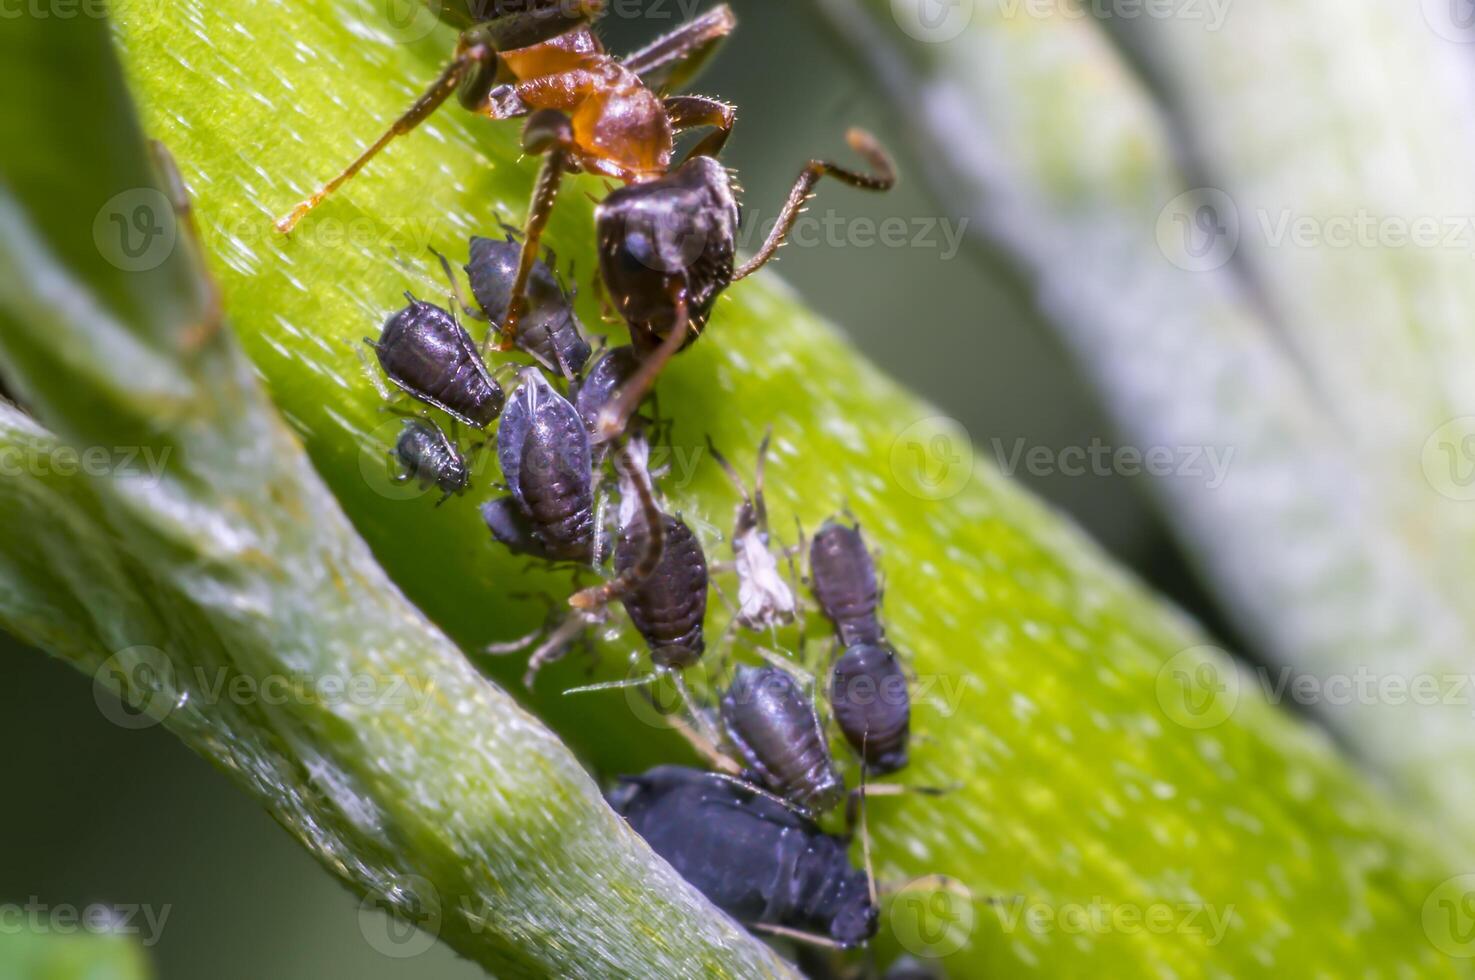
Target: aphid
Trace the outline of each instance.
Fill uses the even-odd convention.
[[[575,406],[591,436],[596,432],[601,412],[618,394],[622,386],[633,376],[640,366],[639,355],[632,346],[618,346],[606,351],[596,359],[586,375],[575,384],[573,396]]]
[[[536,359],[540,364],[568,379],[576,377],[592,353],[574,309],[574,294],[565,288],[548,264],[540,257],[533,264],[525,290],[526,307],[520,331],[516,335],[516,346]],[[476,307],[460,300],[464,311],[473,318],[499,323],[504,319],[511,301],[511,288],[518,267],[521,245],[510,233],[504,240],[472,236],[469,245],[469,261],[464,267]],[[454,290],[456,281],[448,260],[436,253]]]
[[[874,562],[858,527],[848,527],[830,519],[823,525],[811,544],[810,563],[814,593],[824,613],[834,624],[845,648],[861,644],[880,645],[884,634],[877,615],[879,589]]]
[[[684,767],[659,766],[639,776],[626,776],[610,795],[610,803],[660,856],[718,907],[751,928],[849,948],[866,943],[877,931],[879,916],[871,875],[851,866],[847,839],[827,834],[806,817],[725,777]]]
[[[830,703],[837,726],[871,771],[884,774],[904,768],[908,760],[910,705],[907,680],[893,651],[886,646],[862,643],[850,648],[835,662],[831,675]]]
[[[365,337],[365,343],[372,348],[390,381],[413,397],[442,410],[453,417],[476,428],[485,428],[502,410],[504,395],[500,384],[491,376],[469,335],[448,311],[405,293],[410,304],[388,317],[377,343]]]
[[[429,420],[413,418],[405,420],[403,429],[391,454],[404,469],[396,478],[396,483],[416,479],[424,488],[434,484],[444,492],[437,506],[454,494],[463,493],[468,487],[470,478],[466,460],[438,426]]]
[[[595,212],[601,279],[645,364],[618,398],[605,407],[594,438],[602,443],[618,436],[667,361],[700,333],[720,292],[770,262],[786,238],[819,180],[827,175],[864,190],[887,190],[895,184],[895,167],[873,138],[857,129],[849,133],[849,144],[869,161],[874,173],[860,173],[814,159],[802,169],[765,243],[751,260],[734,271],[739,214],[730,176],[716,159],[734,126],[735,109],[715,99],[686,95],[660,97],[655,92],[687,82],[737,24],[730,9],[722,4],[623,60],[607,54],[590,27],[604,9],[603,0],[538,0],[516,4],[494,0],[484,20],[459,7],[444,13],[464,28],[453,59],[428,91],[352,164],[276,224],[285,233],[396,136],[414,129],[456,90],[464,107],[493,119],[527,116],[522,139],[524,151],[544,158],[533,191],[508,309],[500,324],[500,350],[512,347],[529,304],[525,288],[537,257],[542,235],[566,172],[601,174],[627,184],[609,195]],[[700,126],[713,129],[673,168],[675,133]],[[499,333],[488,330],[485,349],[491,349]]]
[[[705,650],[704,623],[707,602],[708,574],[707,562],[700,542],[687,524],[678,517],[662,513],[659,518],[664,543],[657,563],[637,584],[623,595],[622,602],[632,622],[647,644],[653,661],[659,667],[686,667],[696,662]],[[645,543],[649,522],[643,518],[634,521],[623,531],[615,552],[615,568],[621,577],[632,576],[650,551]]]
[[[590,563],[594,555],[596,531],[593,463],[589,437],[574,407],[548,383],[536,368],[522,371],[523,380],[504,414],[498,430],[498,457],[509,495],[483,505],[482,514],[494,537],[515,551],[550,560]]]
[[[720,700],[720,715],[729,739],[762,783],[807,813],[824,813],[845,797],[845,784],[835,767],[813,703],[787,671],[774,666],[738,666],[734,679]]]
[[[758,450],[753,490],[750,494],[736,470],[708,439],[709,452],[726,473],[743,499],[737,510],[731,541],[739,589],[737,624],[750,630],[765,631],[794,621],[797,612],[794,593],[779,570],[777,559],[770,550],[770,538],[763,487],[766,456],[771,432],[766,431]]]

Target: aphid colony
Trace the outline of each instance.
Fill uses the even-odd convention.
[[[852,129],[849,144],[871,164],[872,174],[813,160],[802,170],[772,232],[752,259],[737,265],[738,210],[729,172],[716,160],[735,120],[732,107],[705,97],[667,94],[689,80],[736,23],[724,4],[623,60],[607,54],[592,29],[603,0],[482,0],[476,12],[451,3],[440,12],[464,29],[452,60],[426,94],[358,159],[278,224],[286,232],[395,137],[414,128],[454,92],[467,109],[494,119],[523,117],[523,149],[543,158],[525,226],[500,238],[471,238],[464,270],[471,297],[463,295],[450,261],[436,253],[450,284],[449,309],[415,298],[388,317],[377,340],[367,340],[392,386],[454,419],[450,436],[424,413],[409,417],[389,454],[403,479],[439,488],[442,500],[470,489],[472,469],[458,443],[456,424],[493,432],[504,493],[480,505],[491,539],[514,554],[562,567],[592,570],[600,581],[572,594],[563,620],[529,638],[488,648],[489,654],[531,650],[525,682],[620,605],[650,654],[649,676],[580,690],[671,681],[684,698],[672,721],[712,761],[715,772],[667,765],[621,780],[609,800],[639,834],[713,902],[749,927],[846,949],[866,942],[878,928],[877,888],[870,873],[850,864],[849,831],[868,794],[900,787],[866,785],[865,773],[891,773],[906,765],[910,723],[906,677],[877,617],[880,591],[872,556],[857,526],[828,520],[798,556],[775,546],[769,530],[763,487],[768,438],[759,447],[751,493],[727,458],[710,450],[740,492],[729,561],[710,563],[699,535],[664,504],[648,461],[662,426],[640,413],[664,364],[701,334],[723,289],[770,262],[823,175],[869,190],[887,190],[896,180],[891,162],[870,136]],[[622,183],[595,210],[599,289],[629,332],[630,345],[592,348],[541,236],[565,172],[595,173]],[[837,633],[821,705],[854,754],[862,776],[858,790],[847,788],[802,664],[767,650],[760,664],[729,664],[736,632],[776,638],[778,627],[799,622],[801,656],[804,609],[798,565],[806,564],[815,603]],[[695,694],[682,675],[705,656],[709,584],[730,573],[736,580],[736,605],[718,647],[714,682]],[[674,134],[698,126],[712,129],[675,163]],[[823,830],[819,819],[848,800],[844,837]],[[489,353],[515,349],[536,363],[487,366]],[[457,311],[489,325],[480,345],[460,322]]]

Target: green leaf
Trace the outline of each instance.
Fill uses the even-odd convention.
[[[707,432],[745,468],[765,424],[776,430],[769,502],[781,535],[799,518],[810,528],[848,504],[883,554],[888,632],[916,674],[914,762],[899,781],[957,788],[942,797],[877,797],[868,809],[879,873],[888,884],[945,872],[971,891],[973,901],[919,886],[890,900],[878,942],[883,963],[897,951],[943,956],[948,976],[1032,975],[1460,974],[1437,915],[1450,855],[1350,769],[1323,737],[1270,708],[1192,626],[1112,568],[1082,536],[989,470],[932,408],[897,389],[770,276],[735,286],[702,341],[674,364],[660,386],[677,453],[665,486],[676,506],[714,539],[732,518],[733,493],[710,463],[686,473]],[[372,2],[245,2],[226,7],[133,3],[118,19],[128,75],[148,130],[180,159],[237,335],[333,492],[384,567],[426,615],[469,650],[536,626],[544,610],[519,592],[567,596],[566,579],[531,571],[490,544],[474,509],[496,474],[483,467],[474,493],[435,510],[430,499],[391,499],[382,457],[393,428],[357,353],[405,288],[433,297],[444,289],[426,245],[458,255],[468,234],[494,230],[494,214],[520,218],[533,164],[517,162],[515,130],[448,111],[392,149],[286,240],[269,223],[357,150],[433,76],[452,39],[443,30],[399,44]],[[417,831],[345,849],[386,864],[443,844],[404,782],[379,783],[377,765],[411,743],[424,753],[426,787],[452,795],[474,757],[526,791],[499,801],[487,823],[527,820],[525,841],[590,871],[620,833],[591,814],[549,836],[566,793],[532,757],[484,758],[474,747],[499,734],[473,722],[486,700],[504,715],[503,695],[463,678],[450,651],[422,640],[396,659],[396,670],[427,660],[457,678],[431,722],[387,732],[354,717],[288,731],[296,749],[331,753],[353,783]],[[626,906],[649,904],[625,952],[670,957],[697,939],[674,926],[678,892],[663,874],[615,888],[574,874],[559,893],[589,918],[573,929],[523,932],[519,956],[558,956],[565,971],[608,972],[609,925]],[[529,704],[604,775],[675,757],[681,744],[625,697],[561,697],[585,666],[574,660],[543,673]],[[21,483],[35,518],[14,521],[24,546],[4,546],[37,619],[64,636],[70,612],[107,626],[109,601],[124,577],[166,574],[131,564],[79,599],[71,560],[51,562],[39,527],[66,526],[66,500]],[[343,629],[358,642],[332,646],[334,659],[384,649],[406,626],[374,607],[353,623],[316,624],[306,596],[271,625],[318,672],[324,656],[309,640]],[[585,283],[581,311],[596,323],[589,201],[599,183],[582,180],[561,199],[549,240]],[[520,913],[543,893],[498,870],[507,908]],[[279,737],[276,715],[241,719],[243,746]],[[635,645],[628,631],[599,645],[608,677]],[[303,520],[315,536],[341,532],[330,509]],[[272,472],[283,436],[248,456]],[[474,873],[447,848],[435,874]],[[132,535],[96,561],[122,560],[141,543]],[[519,663],[486,663],[493,675],[514,683]],[[213,566],[217,575],[247,574],[233,555]],[[464,827],[463,814],[446,811],[445,833]],[[167,580],[170,607],[191,593]],[[482,861],[518,861],[518,855],[487,851]],[[88,540],[55,554],[91,550]]]
[[[30,980],[149,980],[153,975],[145,955],[136,943],[122,936],[81,932],[75,922],[61,926],[69,932],[30,931],[0,933],[0,976]]]

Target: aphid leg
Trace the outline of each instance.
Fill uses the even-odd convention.
[[[896,184],[896,172],[892,161],[874,137],[860,128],[853,128],[846,134],[849,145],[869,163],[873,172],[866,175],[823,160],[812,160],[804,167],[792,188],[776,223],[759,251],[735,272],[733,282],[747,277],[772,260],[792,229],[807,202],[813,195],[815,186],[822,177],[829,176],[853,187],[875,191],[887,191]]]
[[[724,3],[659,37],[643,48],[621,59],[624,67],[640,76],[643,83],[651,89],[667,91],[682,89],[710,60],[726,37],[736,28],[736,18],[729,6]]]
[[[749,929],[763,932],[797,941],[835,950],[843,950],[847,948],[829,937],[788,927],[755,922],[746,924]]]
[[[860,805],[860,827],[864,867],[871,906],[875,907],[878,902],[877,889],[871,855],[866,803],[868,766],[862,760],[859,791]],[[866,746],[868,739],[868,731],[862,737],[862,759],[864,759]]]
[[[563,657],[574,640],[585,630],[599,621],[599,617],[584,613],[579,613],[566,617],[531,654],[523,678],[523,683],[528,689],[532,688],[537,674],[544,665],[557,661]]]
[[[659,563],[664,549],[664,523],[647,473],[632,451],[630,442],[626,440],[619,443],[615,456],[615,466],[636,490],[641,511],[644,537],[644,547],[638,559],[629,569],[606,582],[575,593],[569,600],[569,605],[578,610],[590,610],[602,607],[634,590],[653,572]]]
[[[778,651],[755,645],[754,650],[765,660],[774,666],[789,673],[802,683],[808,690],[813,691],[816,686],[816,677],[806,669],[796,664],[793,659]]]
[[[717,741],[700,733],[695,727],[678,714],[665,714],[663,716],[668,725],[678,732],[693,748],[702,757],[715,769],[722,770],[718,774],[746,788],[756,788],[735,776],[743,770],[737,762],[717,748]],[[654,705],[654,701],[647,692],[646,696]]]
[[[654,350],[644,357],[635,373],[622,384],[617,394],[601,410],[595,437],[600,442],[609,441],[623,433],[636,409],[651,389],[666,364],[684,345],[690,325],[687,298],[683,287],[675,287],[671,296],[675,312],[675,318],[669,333]]]
[[[489,327],[484,346],[484,355],[495,349],[506,351],[514,348],[519,321],[527,308],[526,291],[530,275],[538,257],[541,238],[570,162],[574,139],[572,123],[567,115],[557,110],[545,109],[530,114],[524,126],[522,141],[525,153],[543,157],[530,202],[518,264],[509,292],[511,299],[499,331]]]
[[[451,264],[445,256],[433,247],[426,247],[439,262],[449,285],[455,305],[460,307],[463,314],[473,319],[484,321],[489,319],[484,312],[467,301]]]
[[[686,682],[681,669],[674,669],[669,672],[672,683],[681,699],[683,707],[687,714],[691,718],[697,732],[714,747],[719,743],[720,738],[708,715],[700,706]],[[732,767],[736,767],[737,763],[729,759]]]
[[[511,50],[551,39],[589,20],[597,11],[598,3],[580,2],[553,14],[553,10],[534,10],[505,15],[472,27],[461,36],[452,59],[426,91],[377,139],[343,170],[275,223],[276,230],[289,233],[300,220],[334,191],[354,176],[395,138],[410,132],[431,115],[460,87],[460,100],[467,108],[475,109],[486,100],[496,76],[498,50]]]
[[[365,374],[382,400],[387,403],[394,401],[394,395],[371,364],[362,349],[355,347],[355,352],[362,365]],[[363,342],[371,349],[377,350],[378,345],[371,338],[363,338]]]
[[[664,107],[673,130],[679,132],[688,129],[706,126],[713,127],[713,131],[696,144],[687,155],[687,160],[700,156],[717,157],[730,136],[735,122],[736,110],[734,106],[716,99],[704,96],[681,95],[669,97],[664,100]]]

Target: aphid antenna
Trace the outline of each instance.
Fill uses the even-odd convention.
[[[741,765],[719,749],[715,732],[711,730],[711,725],[694,706],[684,685],[678,682],[678,691],[683,699],[685,709],[692,714],[693,721],[689,722],[677,714],[663,714],[665,722],[685,739],[699,755],[705,759],[713,768],[719,770],[713,775],[733,781],[747,788],[758,789],[736,776],[743,771]],[[654,701],[647,689],[643,694],[654,706]]]
[[[801,942],[839,951],[844,951],[847,947],[826,936],[782,926],[756,922],[747,924],[748,928]]]
[[[467,302],[449,259],[432,246],[427,246],[427,250],[438,260],[449,285],[453,302],[451,309],[459,307],[466,316],[479,321],[485,321],[489,319],[485,313]]]
[[[862,851],[870,901],[873,908],[878,905],[878,896],[871,854],[867,807],[867,787],[868,767],[864,761],[869,732],[867,728],[862,738],[862,761],[860,769],[859,804]]]

